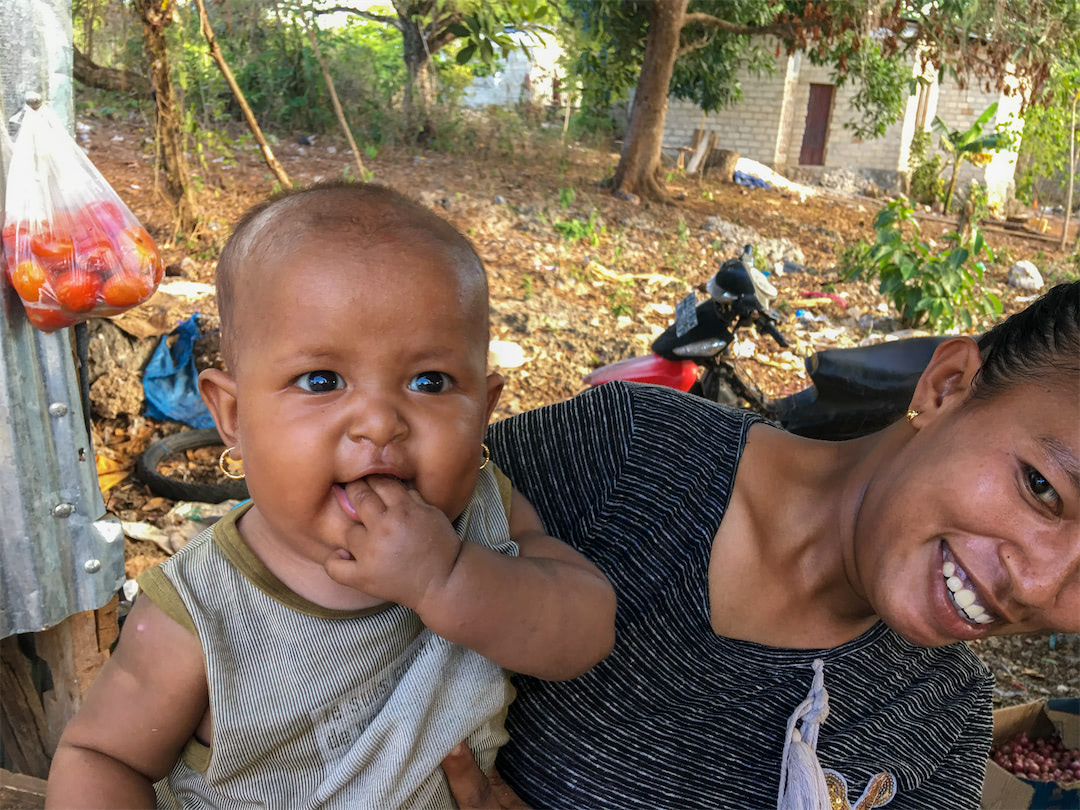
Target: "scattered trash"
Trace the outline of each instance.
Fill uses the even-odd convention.
[[[169,419],[182,422],[196,428],[209,428],[214,426],[213,418],[199,394],[197,382],[198,373],[195,364],[193,347],[198,334],[197,312],[179,325],[173,333],[174,339],[170,347],[170,337],[163,337],[143,373],[143,383],[146,399],[145,415],[155,419]]]
[[[815,298],[826,298],[834,302],[843,309],[847,310],[848,302],[842,295],[835,293],[812,291],[801,291],[800,295],[804,298],[814,299]]]
[[[516,342],[500,340],[492,340],[489,344],[488,362],[490,366],[502,368],[518,368],[526,363],[525,350]]]
[[[201,531],[211,525],[237,505],[240,500],[229,500],[216,504],[180,501],[161,518],[162,528],[144,521],[120,523],[125,535],[133,539],[150,541],[170,555],[176,552]]]

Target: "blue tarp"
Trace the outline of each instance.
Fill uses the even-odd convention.
[[[758,177],[739,171],[733,172],[733,179],[735,183],[745,186],[757,188],[770,188],[770,184]]]
[[[163,336],[143,373],[143,384],[146,400],[146,415],[155,419],[165,419],[182,422],[196,428],[214,427],[213,419],[198,391],[196,367],[194,361],[194,343],[198,336],[197,321],[198,313],[176,327],[171,336]],[[168,341],[174,337],[171,347]]]

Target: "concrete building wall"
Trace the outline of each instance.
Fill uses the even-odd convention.
[[[985,87],[970,83],[962,89],[956,82],[948,82],[940,85],[934,115],[939,116],[950,130],[965,130],[991,103],[998,102],[998,108],[994,116],[984,127],[984,133],[992,133],[998,124],[1007,122],[1014,131],[1020,132],[1022,127],[1019,117],[1021,102],[1020,94],[1015,92],[1009,95],[992,88],[988,92]],[[958,175],[954,194],[962,195],[972,180],[986,184],[988,197],[992,205],[1002,205],[1011,194],[1017,154],[1014,150],[1002,150],[994,154],[989,164],[979,167],[967,162],[963,165]],[[936,148],[940,137],[935,133],[933,142]],[[948,170],[945,175],[946,183],[949,178]]]
[[[518,33],[511,35],[529,48],[529,57],[520,49],[512,51],[493,75],[475,78],[465,92],[464,103],[468,106],[476,108],[491,106],[511,106],[521,101],[543,104],[551,103],[553,94],[552,80],[557,74],[557,61],[563,53],[550,37],[544,45],[524,34]]]
[[[703,116],[701,109],[691,102],[670,98],[665,123],[663,143],[668,154],[674,154],[678,147],[690,145],[694,130],[701,128],[717,132],[719,148],[734,150],[744,156],[768,165],[776,165],[786,109],[786,89],[791,82],[794,59],[782,55],[777,61],[777,74],[756,75],[746,72],[740,77],[742,100],[734,106]]]
[[[891,126],[883,137],[874,139],[859,138],[851,130],[844,127],[844,123],[858,119],[851,103],[857,89],[849,83],[841,87],[834,87],[832,114],[825,150],[824,163],[825,168],[872,169],[893,172],[906,167],[901,165],[902,137],[904,125],[901,121]],[[799,155],[804,135],[811,84],[833,85],[829,67],[811,65],[805,59],[792,98],[792,118],[788,138],[789,146],[785,166],[799,166]]]

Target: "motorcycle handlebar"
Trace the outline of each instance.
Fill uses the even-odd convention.
[[[757,321],[757,328],[772,337],[781,347],[786,348],[790,345],[789,343],[776,327],[770,319],[766,318],[762,318]]]

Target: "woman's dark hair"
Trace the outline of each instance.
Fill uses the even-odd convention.
[[[978,342],[983,361],[981,369],[973,380],[974,396],[978,398],[990,397],[1019,382],[1052,376],[1062,378],[1069,374],[1080,377],[1080,281],[1056,285],[1024,310],[1014,314],[982,336]]]

